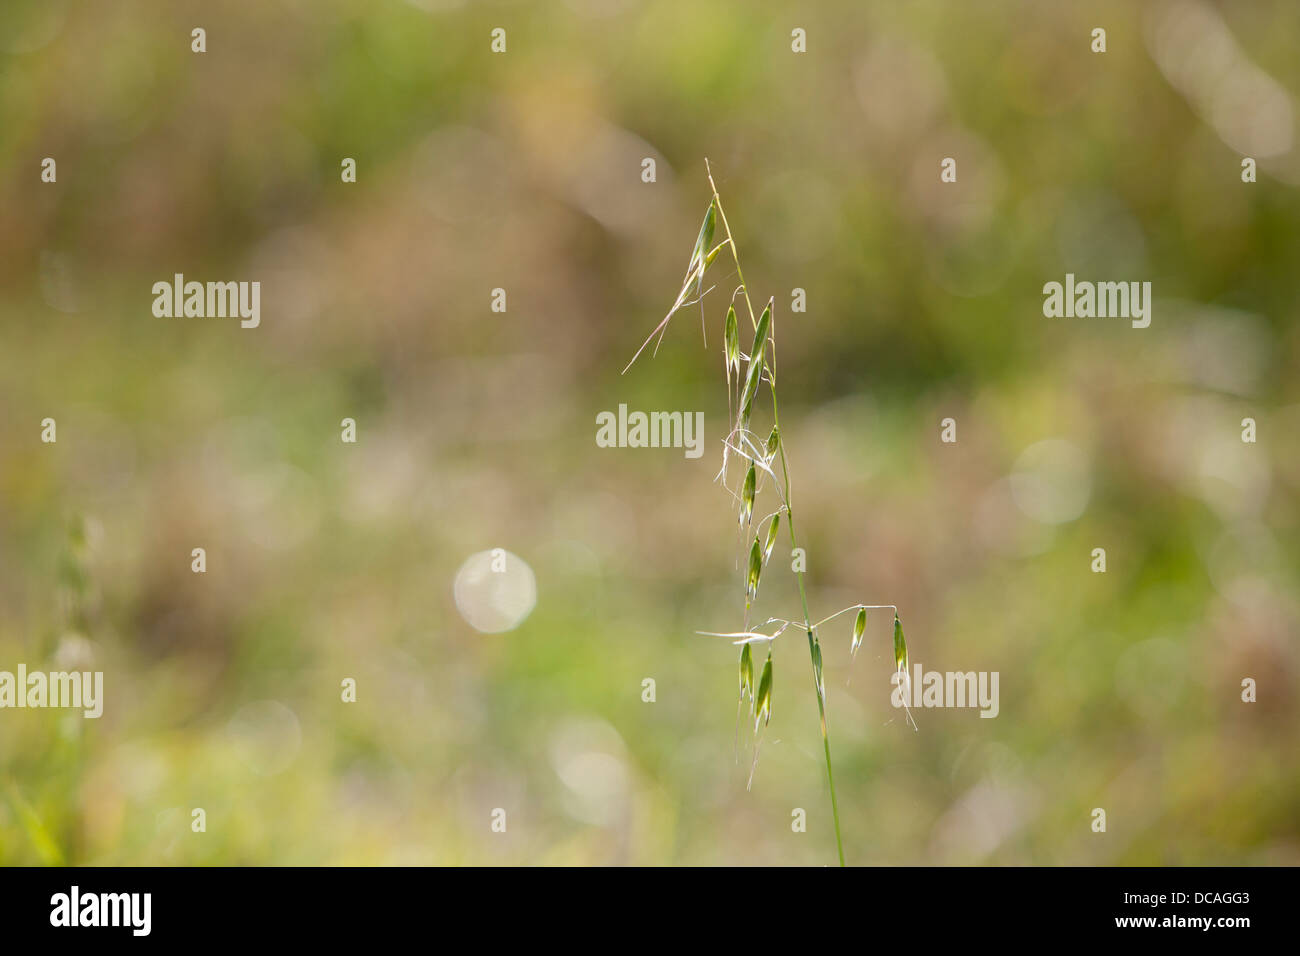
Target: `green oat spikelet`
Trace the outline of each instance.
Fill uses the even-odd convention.
[[[768,561],[773,550],[775,543],[780,520],[780,515],[778,513],[773,515],[766,534],[763,549],[763,560],[765,564]]]
[[[751,519],[753,513],[756,487],[757,475],[755,465],[751,462],[742,486],[741,505],[739,520],[741,526],[747,525]]]
[[[730,386],[731,376],[733,372],[739,377],[740,363],[740,355],[738,335],[738,323],[734,306],[730,306],[726,317],[724,329],[725,355],[725,365],[728,385]]]
[[[762,670],[756,699],[755,722],[756,733],[761,722],[764,726],[770,721],[771,713],[772,673],[772,663],[771,649],[769,653]]]
[[[750,643],[745,643],[742,647],[739,669],[740,699],[742,703],[747,697],[752,701],[754,697],[754,668]]]
[[[910,709],[907,705],[907,699],[911,692],[910,676],[908,672],[908,655],[903,630],[895,608],[894,631],[894,638],[896,669],[899,676],[898,684],[903,693],[902,699],[907,721],[912,727],[914,731],[920,731]]]
[[[755,537],[750,553],[746,589],[748,599],[752,601],[756,598],[763,562],[763,558],[758,538]]]
[[[908,660],[907,649],[903,629],[896,611],[894,621],[894,651],[897,670],[902,673],[906,673],[908,669]]]
[[[854,623],[851,647],[851,656],[855,656],[862,642],[866,624],[866,608],[861,608],[858,613]]]
[[[714,233],[716,218],[716,204],[712,199],[701,226],[688,268],[688,273],[692,271],[697,264],[702,264],[710,251],[709,247]]]
[[[709,245],[713,235],[715,224],[715,204],[712,200],[703,222],[688,267],[688,282],[692,277],[694,281],[693,297],[698,298],[702,287],[703,277],[708,264]]]
[[[765,359],[765,348],[771,321],[771,306],[769,305],[763,312],[757,324],[753,349],[750,359],[741,400],[741,428],[747,427],[751,415],[753,402],[757,394]]]

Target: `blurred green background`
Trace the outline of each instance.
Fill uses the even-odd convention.
[[[923,709],[914,733],[889,704],[890,620],[881,611],[850,669],[848,616],[825,629],[829,720],[847,860],[861,864],[1294,864],[1300,861],[1300,441],[1300,156],[1295,141],[1300,6],[1293,3],[707,3],[645,0],[173,3],[7,0],[0,9],[0,669],[102,669],[107,703],[99,721],[56,710],[0,710],[0,862],[11,864],[830,864],[836,856],[807,650],[799,634],[776,643],[774,712],[750,793],[735,749],[736,649],[693,632],[737,630],[744,610],[734,513],[714,477],[728,410],[718,344],[733,275],[711,270],[706,352],[697,308],[675,318],[657,357],[619,372],[671,303],[709,196],[703,158],[710,158],[756,300],[776,296],[783,419],[814,617],[856,602],[900,605],[913,660],[929,669],[1000,672],[1000,714]],[[705,411],[706,454],[595,447],[595,414],[618,408]],[[1044,319],[1041,288],[1065,276],[1154,283],[1151,328],[1114,319]],[[153,317],[151,285],[172,277],[262,282],[262,323]],[[507,600],[533,610],[511,630],[484,634],[467,623],[496,599],[461,566],[495,547],[511,553]],[[797,616],[792,578],[770,572],[758,613]],[[939,183],[939,160],[957,158],[958,183]],[[341,158],[357,159],[358,183],[340,183]],[[1259,182],[1241,182],[1241,157],[1257,158]],[[507,53],[490,53],[491,28],[507,29]],[[42,418],[57,419],[58,443],[40,443]],[[357,419],[358,443],[340,443],[342,418]],[[1258,680],[1258,703],[1240,702],[1242,678]],[[943,418],[957,420],[957,444],[938,441]],[[1090,832],[1092,807],[1108,811],[1107,833]],[[207,548],[207,573],[190,572],[193,547]],[[793,288],[807,290],[807,313],[789,313]],[[57,184],[39,181],[45,156],[57,159]],[[1245,416],[1258,421],[1258,443],[1239,440]],[[1089,571],[1094,547],[1107,549],[1107,573]],[[807,53],[790,52],[793,28],[807,30]],[[1096,26],[1108,30],[1106,54],[1089,50]],[[642,158],[657,160],[657,183],[641,182]],[[807,833],[791,832],[792,809],[808,811]],[[196,26],[207,30],[207,53],[189,51]],[[358,702],[340,702],[345,677],[357,680]],[[507,313],[489,310],[495,287],[507,290]]]

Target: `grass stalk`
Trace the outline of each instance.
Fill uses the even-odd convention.
[[[760,523],[771,522],[764,548],[756,535],[747,549],[743,629],[734,633],[697,632],[729,639],[741,646],[739,715],[747,698],[754,723],[754,757],[750,772],[751,784],[764,730],[771,718],[772,660],[771,645],[796,622],[770,617],[765,625],[750,625],[750,614],[759,592],[763,568],[770,559],[777,522],[783,510],[793,553],[800,551],[793,515],[790,472],[780,419],[776,383],[775,301],[770,298],[761,316],[756,313],[742,269],[738,249],[707,159],[706,170],[712,196],[675,303],[637,352],[628,369],[654,338],[661,341],[674,314],[690,301],[702,301],[708,290],[701,292],[705,272],[725,246],[729,250],[739,285],[732,294],[724,334],[724,363],[732,428],[723,442],[722,468],[717,477],[738,504],[742,545],[749,540],[754,526],[755,498],[768,476],[782,505]],[[896,606],[855,604],[813,624],[810,611],[803,567],[792,564],[803,613],[799,625],[807,637],[825,759],[837,853],[840,865],[846,865],[829,739],[823,666],[818,627],[849,611],[859,611],[860,620],[855,622],[851,650],[856,653],[867,609],[894,609],[896,661],[905,670],[906,652]],[[765,378],[772,399],[772,433],[765,443],[751,430],[752,403]],[[735,330],[735,299],[741,293],[755,337],[743,376]],[[762,677],[755,689],[750,644],[762,642],[769,646]],[[728,459],[732,454],[747,461],[744,480],[734,492],[728,485]],[[714,247],[711,241],[717,221],[723,226],[724,238]],[[738,401],[732,406],[732,372],[736,373]],[[779,629],[769,635],[759,628],[779,623]],[[775,458],[780,459],[781,477],[779,482],[773,468]]]
[[[804,572],[795,571],[802,606],[804,627],[807,636],[810,658],[814,666],[813,676],[818,705],[820,728],[823,744],[838,859],[841,866],[845,865],[841,828],[833,776],[833,769],[825,707],[824,690],[820,676],[817,672],[815,652],[816,642],[807,599]],[[714,202],[725,233],[725,243],[731,254],[752,326],[757,330],[757,323],[748,286],[745,282],[737,248],[707,159],[706,168]],[[783,495],[792,550],[798,547],[792,507],[792,493],[787,459],[783,438],[778,445],[781,464],[784,490]],[[780,436],[779,406],[773,370],[770,380],[774,427]]]

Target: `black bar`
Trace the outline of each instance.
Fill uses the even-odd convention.
[[[608,949],[656,936],[666,945],[713,940],[732,945],[750,946],[756,935],[787,928],[823,940],[835,932],[860,933],[864,943],[915,933],[920,943],[1028,938],[1131,939],[1144,944],[1198,940],[1229,946],[1259,930],[1280,934],[1289,923],[1295,871],[1283,868],[923,868],[746,870],[650,869],[235,868],[177,869],[0,869],[0,916],[6,941],[104,941],[220,944],[254,941],[336,945],[412,937],[450,946],[463,933],[485,945],[516,936],[565,946],[581,941]],[[119,926],[51,925],[69,921],[74,885],[81,918],[110,921],[116,912]],[[148,894],[148,933],[144,935],[144,898],[116,894]]]

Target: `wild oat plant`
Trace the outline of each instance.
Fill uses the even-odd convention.
[[[782,523],[787,527],[793,556],[798,548],[792,503],[790,474],[780,422],[776,378],[776,342],[772,298],[756,316],[738,253],[707,159],[706,168],[712,195],[675,303],[630,361],[624,373],[654,340],[656,353],[672,317],[691,304],[700,303],[703,322],[704,278],[723,248],[729,252],[738,284],[730,297],[723,328],[724,369],[727,386],[731,428],[723,443],[721,468],[716,479],[732,496],[746,553],[744,561],[745,611],[741,629],[730,633],[698,632],[707,636],[727,638],[740,647],[737,737],[739,742],[740,715],[747,702],[754,725],[753,757],[747,787],[752,781],[764,732],[772,714],[773,661],[772,645],[787,629],[796,628],[807,636],[819,714],[839,863],[845,862],[833,776],[827,721],[820,629],[831,620],[855,611],[850,644],[853,657],[863,642],[869,610],[892,610],[895,662],[906,708],[908,671],[906,642],[896,605],[852,605],[812,624],[801,562],[791,560],[802,604],[801,619],[770,617],[759,623],[754,617],[754,605]],[[764,439],[754,420],[755,406],[765,388],[771,399],[771,430]],[[738,300],[755,333],[748,354],[741,351],[739,340]],[[766,487],[773,490],[779,506],[760,517],[755,506]],[[756,684],[754,646],[766,647],[766,656]],[[711,245],[719,221],[726,236],[715,246]]]

